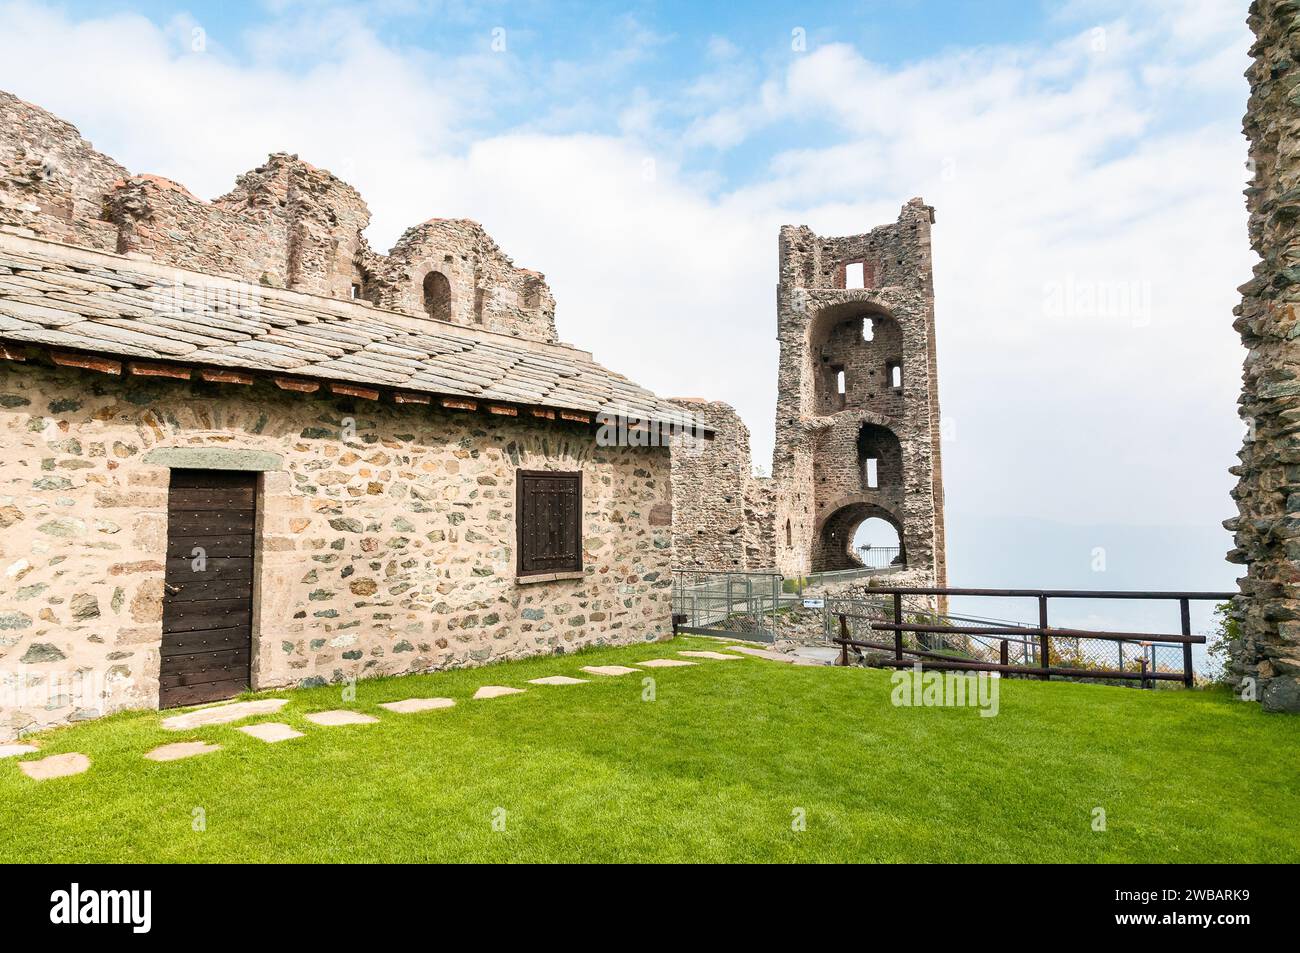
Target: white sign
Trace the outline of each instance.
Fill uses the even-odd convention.
[[[802,602],[803,607],[809,609],[822,609],[825,605],[825,599],[810,599],[803,599]]]

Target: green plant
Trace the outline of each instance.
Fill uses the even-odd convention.
[[[1214,683],[1223,683],[1226,677],[1226,665],[1229,660],[1231,643],[1240,638],[1239,621],[1231,615],[1232,603],[1226,602],[1214,606],[1214,629],[1208,634],[1206,647],[1208,664],[1207,678]]]

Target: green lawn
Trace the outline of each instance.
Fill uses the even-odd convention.
[[[481,684],[517,685],[543,674],[579,674],[580,665],[634,662],[688,648],[719,648],[710,640],[681,638],[669,644],[600,650],[443,673],[360,682],[354,707],[381,717],[378,725],[324,728],[303,721],[303,713],[342,706],[338,687],[293,691],[283,711],[253,720],[289,722],[307,736],[271,746],[225,725],[166,733],[157,712],[128,713],[37,736],[41,754],[81,751],[94,761],[88,773],[39,783],[22,776],[14,758],[0,761],[0,861],[1299,861],[1300,857],[1300,718],[1270,715],[1219,692],[1138,690],[1009,680],[1001,686],[1000,714],[984,719],[975,709],[893,707],[888,672],[786,665],[754,658],[653,671],[657,699],[643,701],[643,676],[631,675],[572,686],[531,686],[521,695],[472,702],[470,696]],[[200,739],[220,743],[223,751],[183,761],[153,764],[140,756],[161,743]],[[454,696],[455,708],[412,715],[386,713],[375,704],[414,696]],[[1093,810],[1104,808],[1107,830],[1093,831]],[[206,831],[191,829],[194,809],[205,812]],[[801,809],[807,829],[791,829]]]

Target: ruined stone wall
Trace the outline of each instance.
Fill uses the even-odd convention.
[[[103,218],[104,199],[115,183],[127,175],[127,170],[92,147],[72,125],[0,89],[0,229],[106,251],[116,251],[117,229]]]
[[[116,252],[146,256],[157,263],[255,281],[263,286],[290,288],[288,253],[288,217],[278,210],[261,217],[247,216],[194,197],[183,186],[159,176],[143,175],[124,178],[106,198],[107,213],[119,230]]]
[[[1293,0],[1256,0],[1248,21],[1257,38],[1251,52],[1253,62],[1247,73],[1251,92],[1244,124],[1255,174],[1246,192],[1251,244],[1260,257],[1252,279],[1244,285],[1234,324],[1247,348],[1240,411],[1248,425],[1234,494],[1240,515],[1224,524],[1235,533],[1235,547],[1228,558],[1247,567],[1232,609],[1241,637],[1231,645],[1230,675],[1240,684],[1250,678],[1265,709],[1300,711],[1300,508],[1300,349],[1295,340],[1300,333],[1300,116],[1294,103],[1300,84],[1300,5]]]
[[[90,146],[71,125],[0,90],[0,229],[103,250],[146,256],[158,263],[229,276],[268,286],[339,298],[357,297],[420,317],[431,313],[425,282],[432,271],[444,276],[450,284],[449,308],[436,318],[540,341],[556,341],[555,301],[542,273],[515,266],[477,222],[434,218],[408,230],[386,256],[371,250],[363,234],[370,221],[369,209],[357,191],[337,177],[290,154],[274,153],[264,164],[239,176],[230,193],[207,202],[194,196],[181,185],[156,175],[134,175]]]
[[[667,448],[599,447],[589,431],[565,425],[288,393],[265,383],[247,387],[96,375],[38,364],[0,363],[0,739],[113,711],[157,705],[169,469],[148,459],[159,448],[243,449],[276,456],[278,468],[260,476],[252,678],[257,689],[419,671],[608,643],[628,643],[667,636],[670,628],[671,478]],[[584,578],[522,585],[515,581],[515,471],[521,469],[583,470]],[[347,417],[355,421],[355,439],[342,435]]]
[[[772,569],[774,554],[772,519],[773,493],[770,480],[753,477],[749,431],[732,406],[722,402],[683,398],[672,401],[692,414],[701,425],[715,432],[712,440],[697,439],[689,435],[676,436],[672,450],[674,563],[678,568],[729,571]]]
[[[917,198],[904,205],[897,222],[854,237],[823,237],[802,226],[781,229],[778,297],[778,335],[781,346],[773,475],[776,490],[777,566],[788,575],[850,567],[858,561],[848,550],[853,528],[868,516],[884,517],[898,527],[910,572],[932,584],[946,585],[933,287],[929,237],[934,211]],[[877,487],[867,485],[863,461],[871,447],[883,447]],[[846,270],[855,263],[862,265],[863,288],[846,288]],[[898,444],[879,436],[863,438],[863,426],[892,435]],[[788,547],[783,526],[790,523]]]
[[[555,301],[540,273],[516,267],[478,223],[467,220],[434,219],[405,231],[384,262],[375,264],[366,289],[374,288],[373,300],[383,306],[418,314],[427,313],[422,286],[430,271],[446,276],[450,287],[450,321],[537,340],[556,341],[554,318]]]

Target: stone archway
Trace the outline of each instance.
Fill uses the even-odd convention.
[[[864,568],[864,562],[850,549],[857,527],[866,520],[874,517],[886,521],[897,531],[899,542],[898,566],[907,565],[902,521],[895,513],[875,500],[862,495],[838,501],[828,516],[818,523],[811,563],[813,572],[821,572]]]

